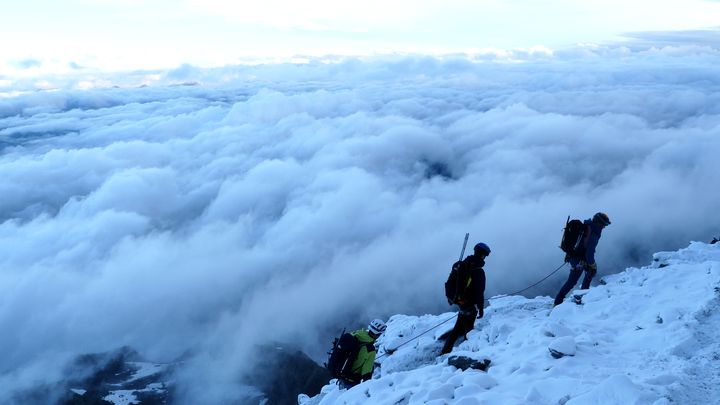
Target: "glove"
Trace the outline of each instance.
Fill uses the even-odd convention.
[[[478,312],[477,319],[481,319],[484,315],[484,308],[481,306],[478,307]]]
[[[448,304],[452,306],[454,303],[448,298],[447,300]]]

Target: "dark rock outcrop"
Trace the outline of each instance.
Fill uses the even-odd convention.
[[[126,346],[114,351],[82,355],[76,358],[64,371],[65,379],[54,384],[47,384],[19,393],[13,398],[15,402],[30,405],[111,405],[115,403],[133,403],[141,405],[161,405],[172,404],[178,390],[171,382],[171,375],[182,363],[158,364],[144,361],[137,352]],[[296,404],[298,395],[304,393],[312,396],[317,395],[330,378],[329,374],[324,367],[316,363],[301,351],[280,345],[266,345],[256,349],[262,360],[252,374],[239,383],[254,387],[262,394],[253,399],[260,403],[271,405]]]
[[[77,357],[64,371],[65,379],[54,384],[48,384],[16,394],[13,399],[16,403],[31,405],[39,404],[76,405],[112,405],[113,401],[104,399],[131,398],[134,403],[145,405],[157,405],[169,403],[170,388],[166,383],[170,369],[169,365],[144,362],[137,352],[126,346],[114,351],[82,355]]]
[[[491,360],[487,359],[478,360],[465,356],[450,356],[448,359],[448,364],[453,366],[464,371],[468,369],[474,369],[483,371],[487,371],[487,370],[491,363]]]
[[[312,396],[317,395],[321,389],[330,379],[329,373],[323,366],[319,365],[299,350],[280,345],[267,345],[259,348],[259,353],[265,353],[265,359],[262,365],[263,369],[249,377],[247,383],[257,388],[265,394],[268,405],[275,405],[296,404],[298,395],[302,393]]]

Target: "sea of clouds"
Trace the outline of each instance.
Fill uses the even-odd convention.
[[[486,266],[488,296],[517,291],[537,281],[564,263],[559,241],[566,217],[588,218],[598,211],[607,212],[613,222],[604,232],[596,255],[601,276],[649,261],[653,252],[686,246],[689,240],[708,240],[720,234],[720,169],[720,49],[714,41],[646,45],[655,37],[650,32],[635,43],[548,50],[434,57],[414,56],[312,60],[301,63],[242,65],[210,69],[183,66],[171,71],[102,74],[91,72],[42,77],[0,77],[0,326],[0,399],[40,382],[60,380],[63,367],[74,355],[131,346],[153,361],[187,360],[177,378],[186,402],[219,403],[244,395],[238,378],[256,367],[255,344],[273,341],[296,345],[321,362],[334,334],[380,316],[446,312],[443,285],[451,263],[459,257],[464,233],[470,232],[469,246],[482,240],[493,249]],[[554,295],[568,273],[564,269],[525,294]]]

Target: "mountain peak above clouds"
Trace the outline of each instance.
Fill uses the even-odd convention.
[[[720,344],[715,338],[720,325],[720,246],[694,242],[688,247],[675,252],[657,252],[651,265],[604,277],[600,285],[572,293],[582,295],[581,305],[570,299],[553,309],[550,297],[525,298],[520,296],[493,297],[485,311],[485,316],[450,355],[439,356],[441,344],[435,339],[452,327],[452,313],[417,316],[395,315],[389,320],[387,332],[379,340],[378,366],[373,379],[348,390],[341,390],[334,384],[325,385],[321,394],[311,398],[301,395],[299,403],[303,405],[350,404],[407,404],[432,402],[452,404],[509,403],[556,404],[637,404],[710,403],[720,397],[719,378],[716,373]],[[473,369],[462,370],[447,364],[451,356],[462,356],[479,361],[490,359],[492,363],[486,372]],[[383,355],[387,348],[397,348],[391,354]],[[553,351],[563,354],[555,357]]]

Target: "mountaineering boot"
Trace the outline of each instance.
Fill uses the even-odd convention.
[[[454,345],[454,339],[447,339],[444,344],[442,349],[440,353],[440,355],[451,353]]]

